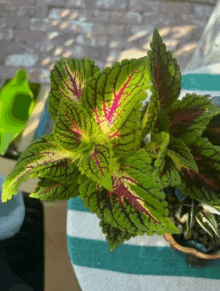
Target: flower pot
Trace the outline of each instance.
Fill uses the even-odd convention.
[[[210,260],[216,259],[220,259],[220,246],[216,247],[209,251],[208,250],[203,244],[197,241],[192,239],[188,240],[184,238],[183,233],[179,234],[164,234],[164,237],[170,244],[171,249],[183,252],[186,256],[186,263],[188,266],[199,267],[205,266],[209,261]],[[164,191],[167,195],[168,200],[170,205],[172,204],[174,205],[179,201],[183,200],[185,197],[180,190],[174,187],[169,187],[164,189]],[[174,194],[175,192],[175,198],[171,198],[170,199],[169,194]]]
[[[209,260],[220,259],[220,250],[219,250],[216,252],[209,254],[204,253],[199,251],[194,248],[189,247],[185,247],[181,245],[175,240],[174,235],[168,234],[164,234],[165,239],[170,242],[170,244],[171,248],[177,251],[180,251],[187,255],[186,257],[186,261],[187,265],[196,267],[200,267],[205,266],[208,262]]]

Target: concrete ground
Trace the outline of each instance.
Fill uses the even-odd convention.
[[[152,32],[154,28],[158,29],[169,50],[173,51],[173,56],[176,57],[182,72],[192,57],[208,20],[218,0],[177,0],[173,1],[141,0],[0,0],[0,82],[13,75],[16,70],[22,67],[28,71],[33,82],[49,85],[49,75],[54,63],[62,56],[73,58],[79,58],[88,57],[94,59],[98,65],[102,68],[124,58],[132,58],[145,56],[152,38]],[[67,202],[52,203],[45,203],[45,246],[46,250],[45,269],[45,291],[80,290],[74,275],[68,256],[66,248],[66,222]],[[22,187],[27,191],[34,191],[35,185],[31,180],[32,184],[29,188]],[[0,170],[8,168],[1,163]]]

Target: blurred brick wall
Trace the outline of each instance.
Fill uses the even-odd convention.
[[[11,77],[18,68],[23,67],[29,72],[32,80],[44,83],[49,83],[49,71],[53,66],[54,62],[61,56],[73,58],[81,58],[86,57],[93,58],[101,68],[123,58],[130,58],[144,56],[149,48],[149,44],[152,38],[152,32],[154,28],[158,29],[168,47],[177,59],[182,71],[190,60],[201,36],[203,30],[218,0],[182,1],[114,0],[0,0],[0,80]]]

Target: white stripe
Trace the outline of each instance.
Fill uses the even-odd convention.
[[[74,270],[80,286],[83,291],[126,291],[130,290],[135,291],[146,291],[150,290],[157,291],[199,291],[216,291],[220,289],[220,281],[215,279],[210,279],[187,277],[169,276],[147,275],[140,275],[126,274],[113,271],[97,269],[85,267],[77,266],[72,264]]]
[[[194,93],[198,95],[207,95],[207,94],[211,96],[211,97],[220,96],[220,91],[216,91],[200,90],[190,90],[182,89],[180,93],[180,95],[178,99],[181,100],[182,100],[182,99],[185,95],[187,93],[191,94]]]
[[[193,70],[182,73],[182,75],[193,74],[220,74],[220,63],[215,63],[217,64],[213,64],[201,67],[195,70]]]
[[[68,210],[67,215],[67,228],[66,226],[67,235],[71,237],[77,237],[86,239],[106,241],[105,236],[102,232],[101,228],[99,225],[100,220],[98,218],[95,214],[91,213],[78,211]],[[152,236],[143,235],[145,236],[139,236],[132,238],[124,243],[125,244],[129,245],[152,246],[164,246],[168,247],[171,245],[166,241],[164,237],[156,234]]]

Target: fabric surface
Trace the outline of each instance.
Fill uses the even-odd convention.
[[[201,37],[198,45],[192,58],[185,68],[184,73],[193,70],[195,70],[200,67],[206,66],[211,64],[218,63],[220,59],[220,0],[218,0],[214,9],[205,28]]]
[[[67,245],[69,257],[82,291],[119,291],[135,290],[142,291],[150,290],[159,291],[169,291],[174,290],[183,291],[200,290],[198,291],[208,290],[212,291],[220,289],[220,260],[216,260],[210,261],[204,268],[198,268],[188,267],[185,261],[186,255],[180,252],[171,250],[169,243],[161,236],[156,235],[152,236],[139,236],[131,239],[118,247],[115,251],[111,252],[99,225],[99,220],[95,214],[91,213],[85,208],[81,199],[77,197],[69,199],[68,203],[67,224]],[[211,97],[220,96],[220,55],[213,49],[203,52],[205,58],[197,57],[198,53],[197,51],[188,67],[189,69],[182,74],[181,98],[187,93],[194,93],[204,95],[209,94]],[[210,33],[211,28],[220,31],[220,3],[217,3],[206,29]],[[205,42],[207,48],[209,36],[206,32],[201,39],[201,43]],[[217,41],[218,33],[215,39],[212,33],[212,44]],[[201,52],[201,46],[199,42],[199,47]]]

